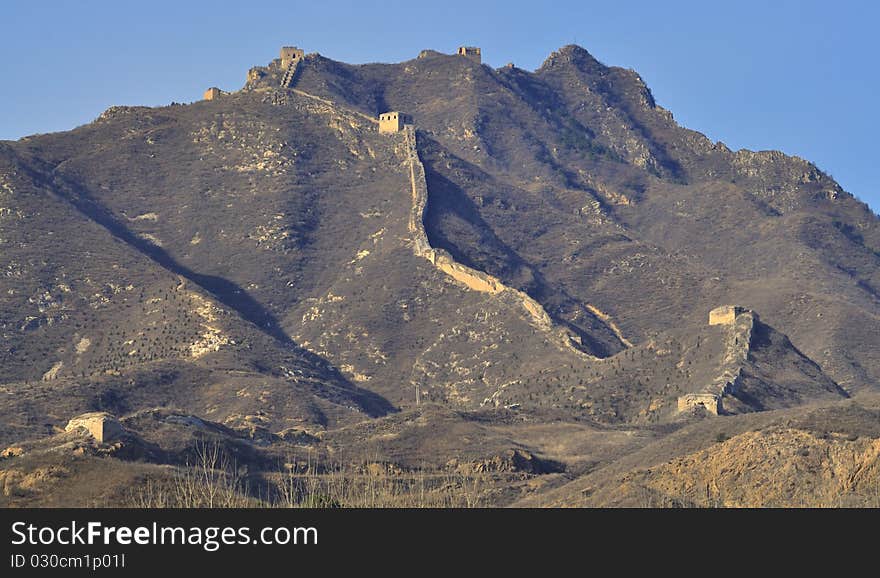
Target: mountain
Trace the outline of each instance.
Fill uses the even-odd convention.
[[[27,447],[71,447],[63,426],[75,415],[102,410],[119,417],[134,439],[150,439],[143,412],[174,412],[213,424],[224,447],[253,444],[252,475],[271,479],[278,462],[304,452],[328,463],[381,461],[383,468],[489,475],[486,501],[500,505],[527,499],[568,504],[568,489],[646,453],[664,457],[665,469],[638,486],[658,504],[705,504],[670,492],[669,485],[704,476],[699,455],[660,451],[677,436],[701,452],[713,433],[742,432],[723,444],[726,452],[753,452],[756,438],[797,437],[781,424],[770,437],[749,428],[843,406],[870,423],[880,374],[880,228],[877,215],[810,162],[775,151],[733,151],[675,123],[635,71],[605,66],[577,45],[553,52],[537,71],[489,68],[473,55],[447,55],[428,50],[404,63],[351,65],[285,48],[281,58],[250,70],[241,91],[210,90],[205,101],[162,107],[111,107],[92,123],[73,130],[0,143],[0,250],[5,258],[0,285],[0,443],[11,445],[0,465],[10,479],[25,479],[59,452],[36,451],[29,463]],[[138,480],[147,464],[188,463],[172,431],[145,451],[115,451],[76,472],[115,465],[123,487],[132,483],[117,461],[139,459]],[[615,476],[602,474],[603,504],[633,504]],[[28,493],[32,504],[61,490]],[[758,497],[723,504],[769,504]],[[378,118],[396,110],[405,123]]]

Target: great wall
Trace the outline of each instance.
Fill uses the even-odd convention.
[[[725,354],[722,360],[720,374],[700,392],[690,393],[680,396],[677,401],[677,409],[681,412],[702,408],[715,416],[724,412],[723,401],[724,397],[736,393],[741,384],[743,364],[747,361],[751,349],[753,334],[757,316],[753,311],[734,306],[723,306],[712,310],[709,315],[709,325],[722,325],[727,329],[725,337]]]
[[[410,166],[410,176],[413,202],[408,227],[413,239],[413,250],[415,255],[426,259],[437,268],[460,283],[472,290],[491,294],[516,307],[521,307],[530,323],[538,329],[548,333],[557,345],[575,352],[579,355],[593,360],[598,359],[582,350],[581,338],[570,329],[555,324],[543,306],[524,292],[505,285],[497,278],[484,272],[473,269],[455,261],[448,251],[430,246],[424,224],[428,201],[428,190],[424,167],[418,153],[417,132],[413,124],[406,124],[402,130],[406,147],[406,153]]]
[[[622,344],[629,348],[634,346],[624,335],[618,325],[614,321],[609,314],[604,312],[594,305],[587,303],[584,307],[609,327]]]
[[[555,323],[543,306],[523,291],[504,285],[498,278],[456,262],[448,252],[430,245],[424,225],[428,202],[428,192],[425,170],[418,153],[417,131],[410,116],[396,110],[380,114],[378,119],[339,105],[327,99],[302,91],[294,86],[301,70],[301,63],[309,58],[300,47],[281,47],[281,53],[276,65],[281,72],[280,88],[309,99],[324,112],[343,113],[379,125],[379,133],[402,134],[410,167],[410,177],[413,201],[408,225],[408,229],[413,238],[413,251],[416,256],[427,259],[433,266],[470,290],[489,294],[516,308],[520,308],[531,325],[547,334],[551,341],[561,347],[587,359],[594,360],[598,358],[586,352],[581,337],[569,328]],[[592,305],[587,304],[586,308],[609,328],[625,347],[633,347],[632,343],[626,339],[611,317]],[[458,51],[459,55],[481,64],[481,50],[477,47],[461,47]],[[264,69],[257,67],[248,72],[247,86],[257,82],[265,74]],[[212,100],[226,93],[213,86],[204,93],[204,100]]]

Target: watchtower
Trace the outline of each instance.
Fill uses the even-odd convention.
[[[479,64],[481,61],[481,50],[479,47],[475,47],[461,46],[458,49],[457,55],[463,56],[472,60]]]
[[[721,400],[719,396],[709,393],[692,393],[677,397],[677,410],[681,412],[700,407],[714,415],[718,415],[722,412]]]
[[[379,114],[379,133],[395,133],[401,131],[405,125],[409,125],[413,124],[413,120],[410,115],[397,111],[392,111]]]
[[[746,309],[742,307],[730,305],[726,305],[714,309],[709,312],[709,325],[726,325],[733,324],[738,316],[746,311]]]
[[[222,93],[220,89],[216,87],[211,87],[204,92],[203,97],[204,100],[213,100],[218,98]]]
[[[86,430],[98,443],[107,443],[118,439],[124,435],[125,431],[123,427],[115,417],[105,412],[91,412],[72,418],[65,427],[65,431],[72,431],[81,428]]]
[[[304,57],[304,50],[297,47],[285,46],[281,48],[280,53],[281,63],[282,69],[286,69],[293,62],[300,60]]]

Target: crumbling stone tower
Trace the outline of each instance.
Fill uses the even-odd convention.
[[[304,50],[297,47],[285,46],[281,48],[280,53],[281,65],[282,69],[287,69],[291,63],[301,60],[304,56]]]
[[[479,47],[475,47],[461,46],[458,49],[457,55],[463,56],[472,60],[479,64],[481,63],[481,50]]]
[[[714,309],[709,312],[709,325],[726,325],[733,324],[736,320],[737,317],[746,311],[746,309],[742,307],[730,305],[725,305]]]
[[[220,89],[216,87],[211,87],[206,90],[203,95],[203,100],[214,100],[218,98],[222,93]]]
[[[79,429],[84,429],[99,443],[108,443],[117,440],[125,434],[125,430],[118,420],[113,416],[105,412],[93,412],[82,414],[70,419],[64,431],[71,431]]]
[[[404,126],[413,124],[413,120],[411,116],[398,111],[390,111],[379,115],[379,133],[393,133],[400,132]]]

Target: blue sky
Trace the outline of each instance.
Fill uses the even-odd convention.
[[[349,63],[402,61],[413,57],[424,47],[450,52],[462,43],[482,46],[484,62],[496,67],[512,61],[521,68],[535,69],[550,52],[568,43],[579,43],[604,63],[636,69],[649,85],[658,103],[672,111],[679,122],[733,148],[778,149],[813,161],[876,211],[880,208],[880,176],[876,170],[875,136],[880,132],[880,115],[876,114],[878,94],[876,28],[880,18],[880,3],[865,1],[653,1],[491,1],[387,2],[323,0],[309,2],[256,0],[241,2],[61,0],[3,0],[0,11],[0,139],[15,139],[28,134],[69,129],[89,121],[114,104],[158,105],[196,100],[208,85],[230,90],[241,88],[248,68],[274,59],[281,44],[294,44]]]

